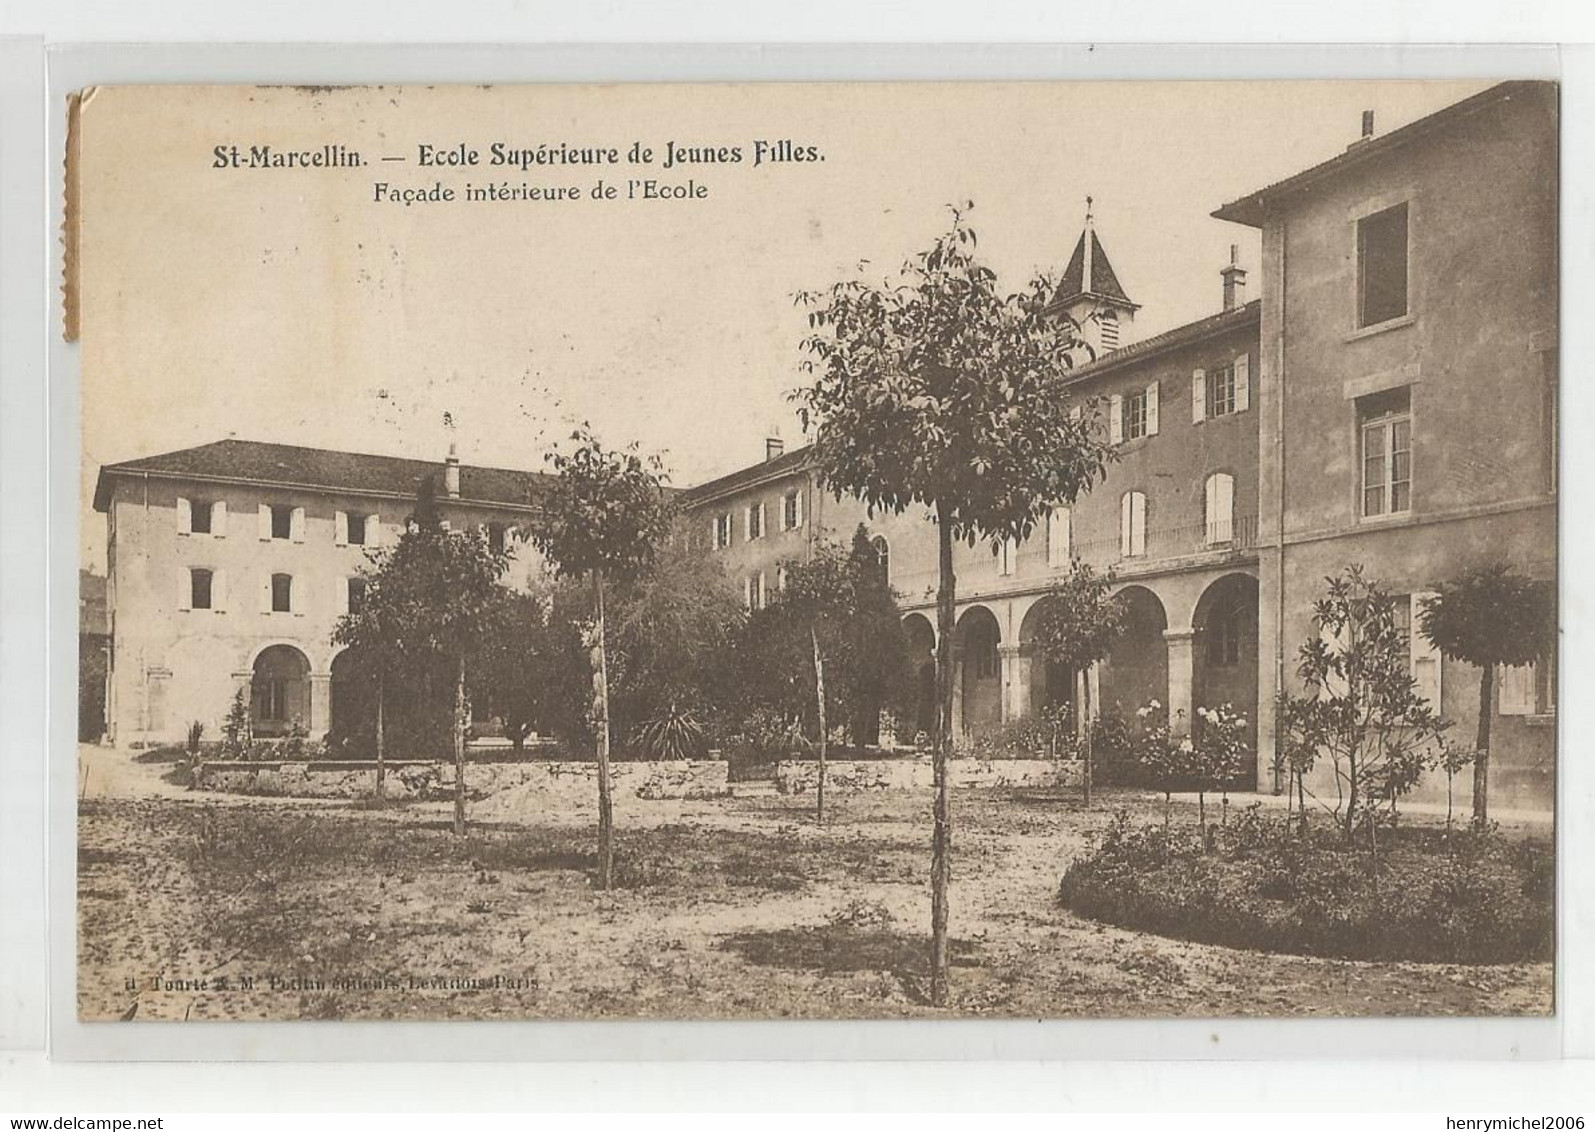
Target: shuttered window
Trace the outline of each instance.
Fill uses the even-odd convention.
[[[1231,543],[1234,538],[1233,510],[1234,506],[1234,477],[1227,473],[1214,473],[1207,478],[1205,485],[1205,540],[1207,545],[1219,545]]]
[[[1048,536],[1047,549],[1049,566],[1056,567],[1066,566],[1070,563],[1072,554],[1070,525],[1071,516],[1069,507],[1054,507],[1050,513],[1048,519]]]
[[[1121,496],[1121,557],[1136,557],[1146,555],[1146,495],[1139,491],[1130,491]]]

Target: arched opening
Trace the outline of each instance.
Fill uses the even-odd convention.
[[[1194,628],[1192,690],[1193,708],[1216,708],[1227,705],[1247,718],[1252,761],[1236,779],[1255,782],[1256,721],[1258,692],[1258,581],[1249,575],[1229,574],[1212,583],[1199,599],[1193,618]],[[1192,722],[1193,730],[1199,733],[1202,723],[1199,717]]]
[[[977,606],[966,611],[957,625],[957,641],[962,657],[961,704],[962,728],[966,733],[998,725],[1001,721],[1002,680],[1000,655],[1001,631],[995,616],[986,608]]]
[[[902,619],[915,680],[914,714],[911,723],[915,733],[912,737],[917,743],[921,734],[928,741],[935,731],[937,710],[935,672],[935,632],[929,620],[921,614],[913,613]]]
[[[375,675],[369,659],[358,648],[347,648],[338,653],[330,665],[328,745],[346,758],[374,758],[377,689]]]
[[[1047,611],[1058,599],[1044,596],[1027,611],[1020,628],[1019,643],[1030,659],[1029,669],[1030,689],[1029,702],[1034,713],[1061,707],[1072,713],[1075,699],[1076,673],[1062,664],[1048,658],[1035,643],[1036,636]]]
[[[278,644],[263,649],[253,663],[251,685],[251,715],[254,734],[265,736],[289,735],[296,724],[308,730],[314,725],[310,717],[309,661],[300,650],[290,645]]]
[[[1100,675],[1100,706],[1103,713],[1113,712],[1128,720],[1141,707],[1153,699],[1166,706],[1168,694],[1168,651],[1164,633],[1168,626],[1163,604],[1153,592],[1141,586],[1127,586],[1115,595],[1125,608],[1125,629],[1113,649]]]

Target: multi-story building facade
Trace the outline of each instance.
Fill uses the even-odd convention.
[[[117,744],[174,741],[196,720],[215,737],[239,689],[247,694],[257,734],[280,734],[297,722],[317,736],[331,728],[339,701],[340,652],[330,641],[337,618],[362,600],[361,572],[369,550],[393,543],[404,529],[424,479],[434,480],[439,513],[448,524],[477,524],[514,554],[507,582],[523,585],[544,568],[540,558],[520,534],[535,517],[540,474],[460,465],[453,455],[439,463],[225,439],[205,446],[104,466],[95,488],[94,507],[107,515],[107,599],[111,645],[106,712],[109,736]]]
[[[1268,787],[1274,693],[1294,686],[1297,649],[1314,632],[1312,604],[1327,577],[1355,562],[1405,601],[1410,622],[1425,591],[1476,563],[1503,562],[1539,578],[1554,578],[1556,549],[1557,263],[1557,102],[1552,84],[1505,83],[1379,138],[1365,118],[1363,139],[1322,164],[1221,207],[1214,216],[1262,229],[1265,289],[1256,398],[1261,429],[1260,526],[1264,788]],[[1556,683],[1553,654],[1531,669],[1505,669],[1492,711],[1491,793],[1501,804],[1547,808],[1553,795]],[[1479,672],[1438,654],[1414,633],[1413,664],[1420,688],[1467,743],[1477,724]]]
[[[1259,324],[1259,304],[1243,302],[1244,272],[1232,264],[1222,271],[1224,308],[1213,316],[1139,342],[1129,342],[1137,306],[1126,295],[1088,218],[1051,306],[1074,320],[1100,356],[1073,373],[1058,391],[1097,417],[1115,456],[1103,483],[1069,507],[1058,506],[1023,544],[956,546],[957,606],[955,725],[961,734],[1074,698],[1074,675],[1050,669],[1032,646],[1041,603],[1075,557],[1116,573],[1117,587],[1131,604],[1133,629],[1093,679],[1096,703],[1129,713],[1152,698],[1170,704],[1182,724],[1190,718],[1192,702],[1232,702],[1253,716],[1256,696],[1256,524],[1257,426],[1250,395]],[[783,561],[806,560],[818,540],[846,541],[861,522],[867,527],[903,608],[921,676],[920,727],[928,730],[931,716],[937,553],[934,525],[927,513],[870,516],[857,501],[824,490],[806,448],[792,453],[767,452],[766,461],[690,490],[684,498],[694,529],[756,608],[779,584]]]

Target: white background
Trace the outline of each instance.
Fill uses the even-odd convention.
[[[46,589],[44,467],[61,468],[59,445],[45,453],[46,262],[54,243],[42,220],[51,193],[41,131],[47,118],[39,40],[0,43],[0,493],[0,913],[0,1112],[159,1112],[164,1110],[569,1107],[866,1107],[1373,1109],[1456,1113],[1595,1110],[1590,1063],[1408,1063],[1461,1049],[1511,1058],[1511,1046],[1489,1036],[1498,1021],[1430,1026],[1396,1023],[1204,1025],[1235,1040],[1196,1050],[1191,1026],[1090,1022],[1090,1045],[1018,1024],[945,1023],[916,1043],[901,1025],[743,1026],[734,1046],[723,1031],[685,1026],[639,1043],[637,1026],[610,1027],[614,1048],[668,1058],[693,1045],[733,1057],[763,1048],[812,1057],[951,1055],[972,1059],[953,1064],[555,1064],[353,1067],[346,1065],[85,1065],[41,1060],[48,984],[69,986],[70,920],[44,931],[44,610],[72,636],[75,529],[66,532]],[[886,15],[855,4],[607,4],[557,8],[518,3],[259,4],[236,11],[214,3],[143,4],[10,2],[0,13],[0,33],[44,35],[55,44],[89,41],[600,42],[905,42],[1100,39],[1202,43],[1491,41],[1523,43],[1588,40],[1594,19],[1568,5],[1338,3],[1299,11],[1276,4],[1174,5],[931,4]],[[1564,446],[1563,619],[1566,626],[1562,766],[1563,959],[1559,1002],[1562,1052],[1588,1058],[1594,1049],[1585,954],[1595,950],[1589,897],[1591,774],[1586,756],[1595,713],[1577,693],[1595,674],[1588,619],[1595,557],[1575,510],[1595,485],[1585,436],[1595,436],[1595,398],[1584,375],[1590,349],[1591,129],[1595,119],[1595,53],[1580,47],[1563,51],[1564,185]],[[470,54],[475,73],[531,74],[732,77],[959,76],[963,77],[1503,73],[1500,53],[1387,48],[1240,53],[1214,48],[1149,55],[1132,51],[975,48],[946,54],[852,48],[832,53],[748,48],[699,56],[635,49],[602,54],[496,49]],[[328,55],[289,49],[260,53],[166,56],[147,76],[185,79],[436,77],[441,59],[344,49]],[[553,1024],[515,1044],[504,1026],[417,1033],[407,1052],[473,1056],[604,1055],[604,1031]],[[392,1053],[394,1027],[322,1025],[283,1057]],[[1379,1062],[993,1062],[984,1058],[1096,1053],[1118,1056],[1312,1056],[1315,1049]],[[52,775],[64,770],[66,807],[51,814],[50,843],[70,867],[71,765],[57,750]],[[242,1051],[237,1035],[197,1026],[190,1058]],[[152,56],[121,51],[77,56],[127,76]],[[61,388],[50,435],[72,438],[72,389]],[[72,688],[70,647],[47,660],[61,687]],[[65,496],[49,500],[75,528],[70,451]],[[52,913],[62,914],[60,860],[52,858]],[[69,1024],[56,1016],[57,1052]]]

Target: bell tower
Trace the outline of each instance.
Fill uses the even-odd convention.
[[[1079,327],[1080,337],[1090,345],[1098,358],[1133,341],[1133,320],[1139,305],[1131,301],[1123,289],[1094,229],[1093,200],[1088,195],[1082,233],[1069,260],[1049,308],[1051,312],[1072,318]]]

